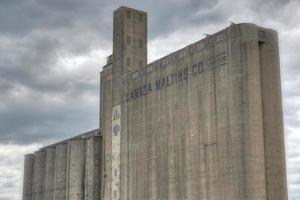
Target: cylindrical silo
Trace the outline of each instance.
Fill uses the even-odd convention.
[[[55,168],[55,154],[56,150],[55,147],[51,147],[46,149],[46,163],[45,169],[46,167],[45,174],[45,190],[44,188],[45,194],[45,200],[53,200],[54,190],[54,186]]]
[[[85,140],[83,139],[73,139],[68,142],[68,152],[67,179],[67,200],[83,200],[84,198],[84,179],[85,157]]]
[[[27,154],[29,155],[25,155],[24,164],[24,169],[23,186],[23,200],[32,200],[32,193],[33,175],[33,171],[34,155],[32,154]]]
[[[85,180],[84,195],[84,199],[87,200],[96,200],[94,199],[100,200],[101,182],[101,160],[100,162],[101,154],[101,137],[99,136],[92,136],[86,140],[85,164]]]
[[[66,185],[67,165],[67,143],[60,143],[56,145],[55,167],[55,171],[54,188],[54,200],[66,200]]]
[[[33,180],[33,185],[32,183],[33,191],[32,189],[33,196],[32,200],[44,200],[44,189],[45,171],[45,163],[46,155],[45,151],[38,151],[34,153],[34,161]]]

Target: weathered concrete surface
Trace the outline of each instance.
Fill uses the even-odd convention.
[[[69,200],[82,200],[84,197],[84,180],[85,158],[85,140],[83,139],[76,139],[68,141],[68,146],[67,167],[67,182],[66,199]]]
[[[90,131],[71,138],[42,148],[34,154],[25,155],[24,170],[23,200],[30,200],[37,199],[47,200],[86,199],[101,199],[102,184],[101,183],[102,178],[101,174],[102,166],[102,156],[103,150],[102,137],[98,129]]]
[[[67,143],[61,143],[57,145],[56,146],[55,166],[55,171],[54,190],[54,200],[66,200],[66,189],[67,165]]]
[[[123,132],[122,130],[126,130],[127,124],[123,122],[119,136],[122,143],[112,140],[113,128],[111,123],[112,119],[112,109],[117,107],[122,104],[124,92],[124,88],[127,86],[126,78],[130,76],[132,71],[139,69],[147,63],[147,14],[144,12],[124,7],[122,7],[114,12],[114,17],[113,36],[114,40],[113,49],[113,64],[106,66],[101,74],[101,117],[101,131],[105,131],[104,143],[105,149],[104,154],[107,165],[105,163],[103,174],[104,174],[103,193],[104,199],[115,199],[126,197],[129,190],[127,189],[128,183],[127,179],[129,170],[127,165],[128,139],[128,132]],[[127,113],[127,108],[121,106],[121,113]],[[122,176],[120,176],[120,170],[122,170]],[[125,114],[124,119],[127,117]]]
[[[259,47],[260,59],[262,94],[263,121],[264,127],[264,134],[266,165],[267,198],[277,200],[286,199],[287,188],[286,177],[285,159],[284,136],[283,131],[282,108],[281,93],[279,56],[278,47],[278,37],[276,31],[269,30],[267,40],[268,42],[260,43]]]
[[[100,200],[101,198],[101,153],[102,155],[101,148],[101,137],[99,136],[94,136],[87,139],[86,140],[85,162],[85,173],[84,178],[85,176],[84,193],[84,200]]]
[[[45,167],[46,154],[45,151],[38,151],[34,153],[34,168],[33,173],[32,196],[32,200],[44,200],[44,193]]]
[[[112,127],[112,109],[117,106],[121,106],[120,183],[120,199],[163,199],[258,200],[287,200],[283,131],[277,40],[276,32],[250,24],[236,24],[150,64],[137,67],[137,60],[141,59],[146,60],[145,55],[141,53],[137,54],[137,47],[132,47],[127,38],[132,38],[136,41],[145,38],[146,28],[131,16],[139,16],[139,11],[122,7],[114,12],[114,25],[113,64],[108,64],[101,74],[101,131],[104,137],[104,146],[103,195],[104,199],[114,199],[112,187],[114,185],[115,151]],[[134,62],[127,62],[129,57]],[[128,12],[132,12],[129,18]]]
[[[53,200],[54,196],[54,189],[55,171],[55,159],[56,149],[52,147],[53,148],[46,148],[46,153],[45,172],[45,190],[44,188],[45,194],[45,200]]]
[[[100,119],[102,119],[100,123],[101,131],[106,129],[106,136],[101,139],[103,139],[102,154],[102,176],[101,195],[103,199],[109,199],[111,196],[111,192],[110,188],[111,184],[110,179],[111,181],[111,158],[110,160],[111,152],[111,134],[107,131],[111,129],[112,125],[111,124],[112,119],[111,121],[112,112],[111,114],[112,102],[111,98],[112,99],[111,95],[112,91],[112,73],[111,75],[112,69],[112,65],[108,65],[103,68],[103,70],[101,73],[101,80],[100,85],[105,85],[105,87],[101,86],[100,103]]]
[[[23,200],[32,200],[32,195],[33,177],[33,171],[34,159],[34,155],[32,154],[27,154],[26,156],[25,154],[24,165],[24,169],[23,186]]]

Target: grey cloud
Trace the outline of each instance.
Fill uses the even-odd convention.
[[[78,134],[78,131],[84,131],[97,126],[98,106],[98,102],[94,101],[92,105],[82,106],[82,102],[86,101],[83,96],[98,96],[98,75],[96,72],[92,78],[86,77],[72,77],[67,74],[54,73],[51,69],[60,67],[55,65],[59,59],[56,50],[56,45],[49,40],[45,39],[36,41],[23,46],[24,50],[20,53],[12,51],[11,53],[15,56],[13,61],[2,59],[4,63],[0,68],[0,81],[2,90],[0,96],[0,124],[1,130],[0,141],[3,142],[11,141],[21,143],[30,143],[34,137],[37,142],[55,137],[60,138],[73,134]],[[76,123],[84,118],[89,119],[86,124]],[[59,99],[63,103],[50,102],[51,98]],[[97,70],[96,66],[86,66],[93,67]]]
[[[31,15],[41,9],[48,10],[49,18],[40,17],[41,22],[33,21],[32,24],[26,24],[29,19],[24,16],[23,24],[31,28],[20,31],[3,27],[4,33],[0,35],[1,51],[6,53],[0,55],[0,86],[1,90],[0,97],[0,124],[1,130],[0,141],[3,142],[11,141],[19,143],[30,143],[34,137],[37,142],[52,140],[55,138],[63,138],[98,126],[98,102],[94,100],[91,105],[82,106],[82,102],[85,102],[84,96],[89,96],[96,99],[99,93],[98,75],[99,67],[94,65],[90,66],[85,66],[87,71],[94,71],[95,73],[88,76],[73,73],[63,72],[63,65],[58,63],[60,59],[79,56],[84,56],[96,49],[107,48],[110,44],[96,27],[91,26],[87,22],[87,17],[84,12],[82,17],[78,16],[79,10],[75,10],[76,5],[70,6],[71,0],[68,4],[57,11],[44,1],[36,2],[34,6],[30,7],[33,1],[28,1],[27,4],[14,5],[13,2],[5,5],[9,11],[15,10],[26,7],[24,13]],[[54,102],[47,102],[46,98],[50,97],[58,99],[63,102],[62,105],[58,105]],[[55,28],[51,24],[67,18],[69,21],[65,24],[59,24]],[[13,32],[11,36],[7,35],[6,30],[24,34],[19,37]],[[68,8],[73,11],[69,13],[63,11]],[[18,16],[7,15],[12,20]],[[77,3],[78,9],[81,9],[78,1]],[[86,21],[79,21],[85,17]],[[91,17],[95,23],[96,18]],[[12,21],[8,20],[5,22],[9,23]],[[61,72],[58,67],[62,67]],[[91,70],[92,67],[96,69]]]
[[[97,127],[98,121],[98,106],[96,101],[86,105],[82,103],[87,101],[80,92],[70,95],[67,94],[62,97],[61,103],[52,102],[48,102],[47,97],[43,98],[42,94],[32,94],[27,98],[22,97],[22,100],[17,100],[13,99],[8,103],[7,108],[0,113],[0,125],[1,129],[0,142],[10,141],[20,143],[30,143],[34,140],[36,142],[40,142],[51,139],[60,138],[65,138],[72,135],[78,134],[82,131]],[[97,89],[93,92],[97,94]]]
[[[98,27],[101,26],[103,21],[99,20],[104,17],[105,12],[102,11],[106,9],[107,4],[102,1],[90,0],[86,3],[76,0],[72,1],[66,0],[62,1],[36,0],[29,0],[27,1],[11,1],[8,3],[7,1],[1,2],[0,12],[1,16],[0,21],[3,26],[2,27],[1,32],[5,33],[9,33],[15,35],[23,35],[27,34],[33,30],[38,29],[55,29],[74,26],[74,24],[85,22],[85,24],[91,24],[97,20]]]
[[[9,200],[14,200],[21,199],[21,188],[22,184],[21,183],[22,177],[23,159],[23,155],[32,151],[36,150],[40,146],[34,145],[27,146],[7,144],[5,145],[0,144],[0,168],[1,172],[0,177],[0,199]]]

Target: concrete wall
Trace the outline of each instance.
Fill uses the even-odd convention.
[[[51,147],[53,148],[46,148],[46,161],[45,166],[46,164],[45,171],[45,190],[44,188],[45,194],[45,200],[53,200],[54,196],[54,189],[55,171],[55,157],[56,151],[55,147]]]
[[[67,168],[67,182],[66,199],[69,200],[83,200],[84,198],[84,180],[85,158],[85,140],[83,139],[76,139],[68,141],[68,147]]]
[[[84,178],[85,176],[84,193],[84,199],[87,200],[100,200],[101,198],[101,153],[102,155],[101,148],[101,137],[99,136],[93,136],[93,137],[86,139],[85,163],[85,173]]]
[[[34,159],[34,155],[32,154],[27,154],[29,155],[25,155],[24,164],[24,169],[23,186],[23,200],[32,200],[32,195],[33,177],[33,173]]]
[[[111,181],[110,183],[111,177],[111,158],[111,153],[110,155],[111,149],[111,134],[109,134],[108,130],[111,130],[111,122],[112,108],[111,110],[112,102],[112,65],[110,65],[105,67],[101,73],[101,79],[100,83],[101,87],[100,102],[100,115],[101,123],[100,121],[101,132],[105,130],[106,136],[101,138],[103,142],[102,149],[102,160],[103,160],[101,173],[102,175],[101,195],[103,199],[109,199],[111,195],[110,186],[111,188]]]
[[[44,193],[45,167],[46,154],[45,151],[39,151],[34,153],[34,168],[33,173],[32,196],[32,200],[44,200]]]
[[[276,200],[286,200],[287,189],[285,159],[285,155],[283,127],[282,112],[281,89],[280,67],[279,63],[278,40],[278,36],[275,31],[269,30],[267,39],[267,42],[261,42],[259,46],[261,73],[262,101],[263,114],[264,134],[266,164],[267,198],[269,199]]]
[[[125,7],[121,7],[114,12],[113,39],[113,62],[112,70],[104,69],[101,78],[101,83],[103,83],[101,90],[103,95],[101,102],[101,116],[103,116],[101,124],[101,128],[105,133],[104,141],[105,149],[105,155],[104,159],[106,163],[104,167],[104,179],[103,190],[104,199],[118,199],[119,196],[127,196],[127,177],[129,170],[126,163],[128,159],[127,155],[128,147],[127,139],[128,135],[128,132],[123,132],[123,127],[125,131],[127,124],[122,124],[119,135],[113,138],[112,137],[113,128],[111,123],[112,119],[112,110],[119,106],[121,109],[121,113],[127,113],[127,106],[121,107],[124,89],[127,85],[126,78],[130,76],[132,72],[144,66],[147,62],[147,15],[145,12]],[[122,178],[119,172],[122,168]],[[122,139],[123,143],[119,143]],[[115,169],[111,169],[113,165]]]
[[[105,157],[103,199],[113,199],[114,169],[115,151],[111,120],[113,107],[120,105],[122,116],[121,122],[120,179],[120,199],[165,199],[260,200],[287,199],[281,104],[280,83],[277,42],[273,31],[250,24],[241,24],[233,25],[219,32],[139,69],[132,65],[127,65],[126,56],[129,52],[135,54],[125,44],[126,35],[138,29],[131,28],[126,14],[128,9],[123,7],[114,12],[114,58],[112,70],[104,69],[101,78],[101,117],[101,130],[104,137]],[[265,34],[268,39],[261,38],[261,33]],[[142,37],[142,30],[135,36]],[[118,56],[124,60],[119,63]]]
[[[55,171],[54,190],[54,200],[66,200],[66,191],[67,163],[67,143],[63,143],[56,145],[55,167]]]

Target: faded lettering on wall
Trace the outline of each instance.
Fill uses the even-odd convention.
[[[181,82],[187,81],[189,80],[189,76],[195,77],[200,74],[204,72],[212,70],[222,65],[226,64],[227,59],[226,54],[225,52],[222,53],[217,55],[213,57],[208,59],[206,62],[200,61],[190,66],[186,66],[181,68],[174,72],[166,76],[156,80],[155,81],[146,83],[135,88],[130,91],[126,94],[126,102],[128,102],[132,100],[134,100],[140,97],[145,96],[155,91],[158,91],[162,89]]]

